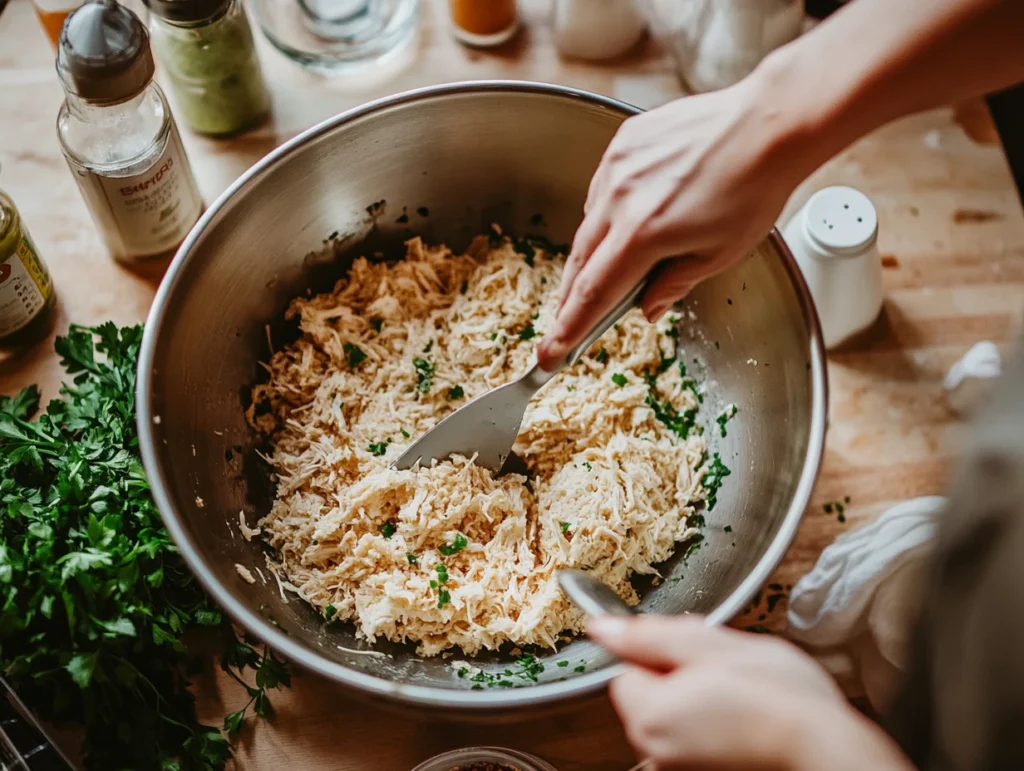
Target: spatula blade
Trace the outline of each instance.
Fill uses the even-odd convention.
[[[429,466],[433,460],[442,461],[454,454],[470,457],[476,454],[476,464],[497,473],[512,451],[527,404],[536,389],[527,385],[520,379],[494,389],[469,402],[446,417],[412,444],[392,465],[399,470],[411,468],[418,462],[422,466]]]

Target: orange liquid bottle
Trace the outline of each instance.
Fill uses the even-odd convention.
[[[54,0],[36,0],[34,4],[35,10],[47,36],[55,48],[57,47],[64,21],[71,12],[82,3],[75,2],[64,7],[43,7],[55,5]]]

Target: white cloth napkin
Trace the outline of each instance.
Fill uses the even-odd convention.
[[[944,381],[948,402],[955,411],[963,415],[970,415],[980,406],[989,392],[992,384],[1001,374],[1001,357],[998,347],[990,341],[983,341],[978,343],[965,353],[963,357],[951,367]]]
[[[789,636],[813,650],[823,665],[837,676],[857,676],[871,704],[880,711],[886,707],[901,670],[905,667],[910,633],[923,587],[925,559],[935,540],[938,516],[947,501],[941,496],[929,496],[898,503],[872,523],[842,535],[823,551],[814,569],[793,587],[788,606]]]

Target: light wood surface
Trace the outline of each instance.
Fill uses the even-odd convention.
[[[830,356],[831,424],[824,467],[813,501],[792,550],[773,581],[785,588],[767,591],[737,624],[784,627],[785,593],[837,534],[875,517],[894,501],[942,491],[964,427],[943,404],[941,380],[948,367],[978,340],[989,339],[1007,347],[1021,328],[1024,288],[1024,219],[1004,160],[983,110],[972,104],[903,120],[864,140],[820,170],[795,194],[786,212],[794,211],[813,190],[833,182],[852,185],[867,193],[878,207],[886,293],[885,314],[860,346]],[[442,3],[427,0],[421,36],[409,62],[384,74],[352,80],[322,80],[305,74],[260,41],[263,63],[273,93],[275,118],[268,126],[231,141],[211,141],[186,134],[184,140],[208,202],[258,158],[295,133],[339,111],[375,97],[433,83],[480,78],[519,78],[562,83],[610,94],[648,108],[680,94],[670,60],[649,41],[626,59],[605,66],[561,61],[551,45],[541,0],[526,3],[528,27],[514,43],[499,52],[470,52],[449,39]],[[53,125],[62,98],[50,49],[27,0],[14,0],[0,17],[0,88],[5,110],[0,126],[0,186],[13,196],[55,278],[60,298],[57,332],[69,323],[136,322],[145,317],[157,280],[128,273],[108,259],[59,150]],[[276,720],[247,729],[237,750],[237,767],[404,771],[437,751],[472,744],[498,744],[536,752],[561,769],[626,770],[634,758],[606,698],[557,717],[503,726],[438,725],[370,707],[316,676],[297,672],[291,692],[275,696]],[[61,376],[49,341],[20,357],[0,359],[0,392],[7,393],[35,381],[53,396]],[[202,717],[216,723],[244,699],[237,687],[211,673],[198,681]],[[823,511],[823,502],[851,497],[845,524]]]

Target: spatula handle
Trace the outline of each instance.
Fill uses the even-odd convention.
[[[647,278],[635,287],[614,307],[607,313],[583,339],[579,345],[569,353],[564,364],[559,369],[572,365],[612,326],[618,321],[630,310],[638,305],[643,292],[648,283]]]

